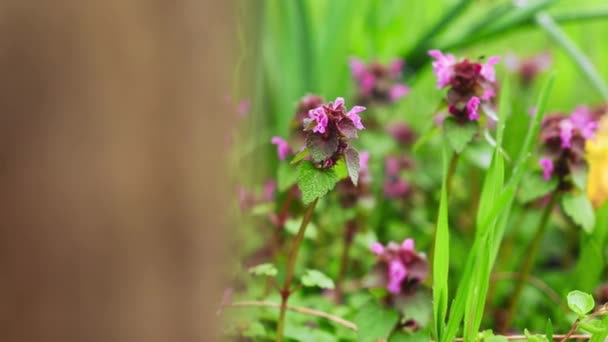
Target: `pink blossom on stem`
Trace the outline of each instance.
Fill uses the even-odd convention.
[[[387,288],[390,293],[395,294],[399,294],[401,291],[401,285],[403,281],[407,275],[407,270],[403,264],[400,260],[393,260],[389,263],[388,282]]]
[[[318,107],[318,108],[313,109],[308,112],[308,115],[310,119],[315,120],[316,124],[316,125],[313,129],[313,133],[320,133],[322,134],[326,132],[326,130],[328,122],[328,118],[326,114],[324,109],[322,107]]]
[[[402,249],[406,251],[411,251],[413,252],[415,248],[415,243],[413,239],[409,238],[405,240],[404,240],[402,244]]]
[[[393,86],[392,86],[389,93],[389,97],[391,102],[394,102],[407,95],[408,95],[410,90],[408,86],[404,84],[397,84]]]
[[[572,123],[569,119],[565,119],[560,122],[560,129],[561,147],[564,148],[570,148],[571,146],[571,141],[574,127]]]
[[[590,111],[588,107],[584,106],[578,106],[571,115],[570,119],[574,127],[578,129],[583,137],[583,138],[587,139],[591,139],[594,137],[596,129],[598,128],[598,121],[594,120]]]
[[[469,120],[473,121],[478,119],[479,117],[478,110],[480,102],[479,98],[475,96],[474,96],[467,102],[466,107],[467,111]]]
[[[545,157],[540,160],[539,163],[543,170],[543,178],[548,181],[551,177],[554,169],[553,161],[550,159]]]
[[[481,74],[484,78],[490,82],[495,82],[495,74],[494,65],[498,63],[500,61],[500,57],[496,56],[491,56],[486,63],[482,65]]]
[[[403,59],[396,59],[392,61],[389,66],[389,70],[395,75],[399,75],[402,71],[405,63]]]
[[[280,137],[276,136],[271,139],[271,143],[277,146],[277,153],[280,160],[285,160],[285,159],[290,152],[291,150],[287,142],[287,141]]]
[[[432,64],[433,70],[438,79],[437,84],[437,88],[441,89],[442,88],[449,84],[454,74],[453,66],[456,62],[455,57],[451,54],[444,55],[441,51],[437,50],[431,50],[427,53],[436,60]]]
[[[383,245],[378,242],[374,242],[370,247],[371,251],[378,256],[382,254],[384,251],[385,250]]]
[[[366,108],[362,106],[355,106],[348,112],[347,112],[346,116],[350,118],[356,128],[360,130],[364,129],[364,127],[362,123],[361,122],[361,117],[357,114],[363,111],[367,109]]]

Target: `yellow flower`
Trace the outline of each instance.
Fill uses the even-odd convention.
[[[587,185],[587,196],[596,208],[602,205],[608,198],[608,116],[605,115],[600,122],[600,125],[596,133],[595,139],[591,139],[586,142],[586,154],[589,165],[589,171]]]

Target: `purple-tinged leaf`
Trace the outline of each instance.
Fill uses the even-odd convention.
[[[351,147],[345,149],[344,153],[347,169],[351,180],[355,186],[357,186],[359,177],[360,165],[360,160],[358,151]]]
[[[308,134],[306,141],[306,146],[309,151],[311,156],[314,160],[319,161],[332,157],[338,148],[339,142],[337,134],[331,134],[327,137],[319,134]]]
[[[351,139],[356,138],[358,137],[357,130],[357,129],[354,124],[351,120],[341,120],[339,124],[338,123],[338,128],[340,131],[346,138]]]

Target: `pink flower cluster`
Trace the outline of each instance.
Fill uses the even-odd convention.
[[[561,178],[570,172],[571,167],[583,162],[584,156],[585,141],[593,138],[598,127],[598,116],[586,106],[579,106],[569,116],[558,114],[549,115],[544,118],[541,131],[541,139],[546,152],[551,156],[542,158],[539,163],[543,171],[543,178],[549,180],[556,171]]]
[[[368,64],[354,57],[350,59],[350,65],[351,73],[357,84],[360,98],[364,102],[395,102],[409,94],[410,90],[408,86],[400,82],[404,61],[401,59],[396,59],[387,65],[381,64],[375,61]]]
[[[428,273],[428,265],[424,254],[415,252],[415,244],[413,239],[406,239],[400,245],[394,242],[390,242],[385,246],[377,242],[371,245],[371,251],[378,257],[378,262],[385,265],[386,279],[386,288],[390,293],[395,295],[402,293],[405,286],[409,284],[416,284],[424,280]]]
[[[429,55],[435,59],[432,63],[433,70],[437,78],[437,88],[441,89],[445,87],[450,87],[447,98],[449,112],[456,117],[460,119],[467,119],[473,121],[479,119],[479,113],[480,105],[485,102],[490,102],[496,94],[496,79],[494,67],[500,60],[500,57],[494,56],[488,58],[487,62],[482,64],[465,59],[457,60],[453,54],[444,54],[438,50],[430,50]]]
[[[383,191],[386,198],[393,199],[397,199],[402,198],[410,192],[411,188],[409,183],[401,177],[400,172],[404,169],[409,169],[412,165],[410,158],[404,157],[388,156],[385,160],[385,175],[386,177],[383,186]]]
[[[358,114],[367,108],[360,106],[355,106],[349,111],[347,113],[344,105],[344,98],[338,97],[334,102],[327,105],[323,105],[310,110],[308,114],[310,121],[305,123],[305,128],[308,127],[310,122],[315,122],[311,132],[315,133],[319,133],[323,134],[326,133],[328,126],[330,122],[330,118],[335,121],[340,121],[344,117],[350,119],[356,129],[360,130],[365,129]]]

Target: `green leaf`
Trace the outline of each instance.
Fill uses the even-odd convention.
[[[400,295],[394,298],[394,307],[400,311],[402,315],[402,319],[406,321],[411,319],[421,326],[426,326],[430,323],[430,319],[432,316],[432,300],[430,293],[420,290],[412,295]]]
[[[349,176],[353,184],[357,186],[358,182],[360,166],[360,160],[358,151],[351,147],[349,147],[344,151],[344,155]]]
[[[318,169],[309,161],[304,161],[298,167],[298,185],[302,193],[302,199],[304,204],[307,205],[317,198],[321,197],[328,193],[335,185],[338,180],[338,177],[333,169]]]
[[[277,188],[279,192],[284,192],[296,183],[297,179],[297,173],[296,168],[289,164],[290,163],[281,162],[278,167],[277,174]]]
[[[591,203],[584,193],[580,193],[578,194],[565,194],[562,200],[562,207],[564,211],[574,222],[582,227],[587,233],[591,233],[595,224],[595,214]]]
[[[314,270],[308,269],[304,275],[302,276],[301,281],[302,285],[309,287],[318,287],[324,289],[334,289],[335,286],[333,280],[318,270]]]
[[[539,172],[530,172],[523,178],[521,188],[520,186],[518,197],[521,203],[527,203],[542,197],[548,194],[556,189],[558,185],[559,181],[554,177],[549,180],[545,180]]]
[[[276,276],[278,272],[276,268],[273,264],[269,263],[265,263],[249,268],[248,270],[250,274],[257,276],[267,276],[272,277]]]
[[[463,123],[458,123],[454,118],[450,117],[445,119],[443,124],[444,134],[449,143],[449,144],[456,153],[461,153],[464,149],[467,144],[473,139],[475,135],[478,131],[478,125],[476,121],[467,121]]]
[[[346,163],[344,159],[345,158],[340,158],[332,168],[336,174],[338,180],[342,180],[348,177],[348,171]]]
[[[535,335],[531,333],[526,329],[525,328],[524,332],[528,342],[548,342],[548,340],[545,336],[541,335]]]
[[[380,306],[375,300],[370,300],[360,308],[357,311],[354,321],[358,328],[358,342],[375,342],[381,339],[386,339],[390,334],[397,323],[400,315],[394,310]]]
[[[300,152],[296,154],[290,163],[292,165],[296,164],[305,158],[309,155],[309,150],[305,149]]]
[[[579,322],[578,324],[579,328],[581,328],[589,332],[595,334],[599,334],[604,333],[608,330],[604,326],[601,321],[597,320],[591,320],[593,321],[585,322]]]
[[[567,300],[569,308],[580,317],[583,317],[595,307],[595,302],[592,295],[581,291],[576,290],[571,292],[567,294]]]
[[[338,148],[339,142],[337,134],[332,134],[327,137],[325,137],[319,134],[308,134],[306,140],[306,146],[311,156],[315,160],[320,161],[333,156]]]
[[[547,338],[549,341],[553,341],[553,326],[550,318],[549,318],[546,325],[546,330],[545,334]]]
[[[479,334],[479,341],[482,342],[507,342],[508,340],[506,337],[498,335],[494,335],[493,331],[491,330],[486,330]]]

